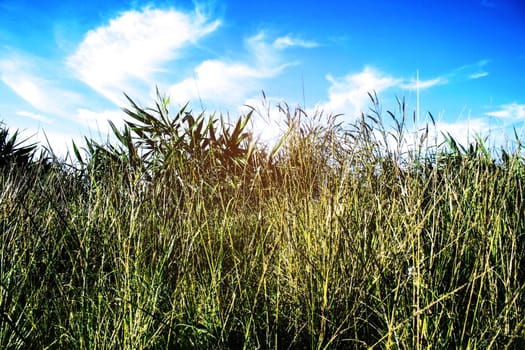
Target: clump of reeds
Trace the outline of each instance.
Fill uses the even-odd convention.
[[[488,149],[482,137],[464,147],[448,135],[444,144],[433,144],[428,130],[433,128],[432,118],[421,130],[410,131],[405,102],[399,100],[399,113],[381,114],[376,96],[372,94],[372,110],[350,125],[342,124],[337,116],[307,115],[303,110],[280,106],[288,129],[272,148],[255,141],[249,129],[250,113],[231,124],[219,116],[194,115],[186,106],[175,114],[168,113],[169,99],[160,96],[153,108],[143,108],[131,100],[124,129],[113,127],[115,142],[102,144],[86,138],[85,146],[73,145],[75,159],[35,156],[36,148],[18,143],[3,126],[0,141],[2,162],[0,177],[0,339],[1,348],[166,348],[415,348],[519,348],[525,344],[525,215],[524,194],[525,164],[519,137],[514,151]]]

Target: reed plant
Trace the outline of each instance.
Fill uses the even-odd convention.
[[[324,349],[521,348],[525,346],[525,168],[522,142],[517,136],[513,149],[489,150],[487,140],[479,137],[471,144],[461,145],[448,134],[443,145],[432,140],[433,117],[420,129],[412,130],[406,104],[400,99],[397,112],[382,113],[376,95],[371,94],[371,110],[350,124],[343,124],[340,116],[311,115],[283,104],[280,109],[287,128],[278,142],[270,147],[255,140],[249,128],[252,112],[231,123],[221,116],[194,114],[187,106],[170,115],[168,98],[160,95],[152,108],[139,107],[131,98],[124,129],[113,126],[114,142],[101,143],[86,138],[85,145],[73,145],[73,158],[35,157],[36,148],[8,137],[7,127],[3,127],[1,155],[6,164],[0,171],[0,347],[7,349],[45,348],[100,349],[185,349],[204,348]]]

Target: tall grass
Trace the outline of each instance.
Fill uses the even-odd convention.
[[[409,130],[405,102],[399,101],[399,113],[381,114],[376,96],[372,96],[372,112],[347,126],[333,116],[308,116],[301,110],[280,106],[288,129],[272,149],[255,141],[248,130],[251,113],[231,125],[221,117],[195,115],[186,107],[174,115],[168,112],[169,99],[160,96],[153,108],[144,108],[131,101],[126,126],[122,131],[113,126],[116,142],[104,145],[86,138],[86,145],[74,145],[75,160],[35,157],[33,148],[24,148],[13,162],[15,152],[23,146],[5,132],[1,135],[14,147],[2,149],[4,162],[0,176],[0,347],[8,349],[43,348],[103,349],[244,348],[380,349],[519,348],[525,346],[525,164],[519,137],[513,150],[487,150],[486,141],[480,138],[470,145],[460,145],[450,136],[439,146],[428,137],[432,121],[415,135]]]

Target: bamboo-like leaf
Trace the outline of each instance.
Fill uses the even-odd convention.
[[[476,143],[478,150],[479,151],[480,151],[485,161],[490,162],[492,158],[488,149],[486,146],[486,140],[481,137],[482,136],[478,134],[477,136],[476,134]]]
[[[73,150],[76,158],[83,167],[85,164],[84,160],[83,159],[75,142],[73,140],[72,142]]]
[[[114,134],[120,142],[121,144],[126,145],[126,139],[124,136],[118,129],[111,120],[108,120],[108,122]]]

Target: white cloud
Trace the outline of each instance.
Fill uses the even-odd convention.
[[[73,140],[78,146],[83,145],[84,139],[79,135],[74,135],[67,133],[54,130],[41,129],[36,133],[35,137],[38,142],[38,144],[47,148],[51,147],[52,151],[57,157],[62,158],[66,156],[69,152]]]
[[[154,75],[165,69],[164,65],[177,58],[180,48],[195,42],[205,35],[214,31],[219,25],[219,21],[210,21],[202,13],[184,13],[172,9],[164,10],[146,8],[141,11],[126,11],[106,25],[89,31],[75,53],[67,59],[68,64],[77,74],[79,78],[95,90],[115,103],[120,104],[122,100],[122,90],[135,94],[137,84],[149,85],[154,83]]]
[[[49,110],[44,93],[41,88],[44,83],[43,81],[35,77],[31,77],[23,74],[18,75],[12,74],[2,74],[2,81],[28,102],[34,107],[40,110]]]
[[[509,104],[501,106],[501,109],[494,111],[486,113],[486,115],[499,118],[504,118],[509,119],[520,120],[525,119],[525,104],[511,103],[513,104]]]
[[[447,79],[446,79],[442,77],[438,77],[433,79],[427,80],[419,80],[419,81],[412,79],[409,82],[400,84],[400,87],[404,89],[411,90],[415,90],[419,89],[420,90],[427,89],[434,86],[439,85],[443,85],[448,83]]]
[[[444,135],[450,134],[460,145],[465,146],[474,141],[474,137],[477,135],[486,136],[491,130],[492,125],[484,118],[472,118],[474,119],[463,120],[452,122],[436,121],[436,129],[438,133],[438,144],[444,141],[443,133]]]
[[[188,78],[170,87],[170,95],[173,102],[180,103],[185,103],[191,100],[201,99],[205,101],[221,102],[228,105],[237,104],[244,100],[247,94],[262,88],[259,84],[261,79],[269,78],[278,74],[284,67],[279,67],[262,69],[258,69],[242,63],[228,63],[218,60],[210,60],[202,63],[195,70],[195,78]]]
[[[75,120],[81,124],[87,126],[93,130],[104,131],[109,130],[109,125],[108,121],[112,121],[117,127],[122,127],[124,124],[124,120],[126,116],[123,111],[117,110],[113,110],[93,111],[88,109],[80,108],[76,111]]]
[[[265,39],[265,34],[261,32],[245,40],[245,45],[249,55],[246,61],[234,61],[217,59],[204,61],[195,68],[193,77],[189,77],[169,88],[169,94],[173,102],[183,104],[193,100],[203,100],[207,106],[211,102],[230,108],[236,107],[250,96],[263,88],[262,81],[276,76],[293,63],[283,63],[283,60],[272,46]]]
[[[489,75],[489,73],[487,72],[481,72],[477,73],[474,73],[470,75],[469,74],[469,79],[477,79],[485,77]]]
[[[0,79],[17,94],[38,110],[50,114],[64,116],[67,114],[68,107],[75,103],[79,103],[82,99],[78,94],[61,89],[52,81],[38,76],[32,73],[36,69],[35,64],[30,62],[33,59],[17,55],[11,57],[0,61]],[[34,61],[39,61],[35,57]],[[44,64],[40,61],[39,64]]]
[[[487,59],[481,59],[479,61],[461,66],[456,68],[450,72],[447,76],[450,80],[461,79],[461,80],[468,79],[472,80],[482,78],[488,76],[489,74],[485,68],[491,61]]]
[[[486,59],[482,59],[473,63],[463,65],[454,69],[454,72],[458,72],[472,70],[480,70],[491,62],[490,60]]]
[[[291,47],[313,48],[318,46],[318,43],[311,41],[304,40],[288,35],[286,35],[286,36],[278,38],[273,42],[273,46],[278,49],[283,49]]]
[[[57,157],[61,158],[65,157],[68,152],[68,148],[71,144],[71,140],[74,140],[80,146],[83,142],[83,137],[69,133],[59,131],[55,129],[44,129],[40,127],[23,125],[25,126],[17,125],[12,130],[19,130],[19,138],[16,139],[20,141],[25,140],[24,144],[35,144],[39,147],[51,148]]]
[[[24,117],[28,117],[32,119],[46,123],[46,124],[50,124],[54,122],[54,120],[50,118],[46,117],[36,113],[20,110],[22,111],[17,111],[16,114]]]
[[[252,97],[245,100],[244,105],[238,107],[238,111],[242,116],[253,110],[251,125],[255,137],[267,145],[274,145],[278,140],[287,130],[286,123],[286,117],[278,107],[279,103],[282,103],[282,100],[270,97],[263,98],[259,97]]]
[[[281,54],[282,49],[277,49],[274,44],[267,41],[265,31],[260,31],[255,35],[245,39],[245,46],[250,56],[250,62],[246,62],[247,65],[268,71],[268,69],[273,69],[283,61],[282,52]]]
[[[255,81],[263,76],[259,70],[244,64],[238,63],[229,64],[219,60],[208,60],[200,64],[195,70],[195,78],[187,78],[180,82],[171,86],[169,90],[172,101],[178,103],[183,104],[191,100],[202,99],[208,101],[221,101],[225,103],[230,104],[241,101],[247,91],[253,90]]]
[[[351,118],[356,117],[369,105],[370,101],[368,93],[374,91],[378,93],[387,89],[397,86],[402,83],[402,80],[380,72],[371,67],[367,66],[363,71],[355,74],[350,74],[338,80],[329,75],[327,78],[331,85],[328,92],[328,101],[320,105],[320,109],[329,113],[343,113]]]

